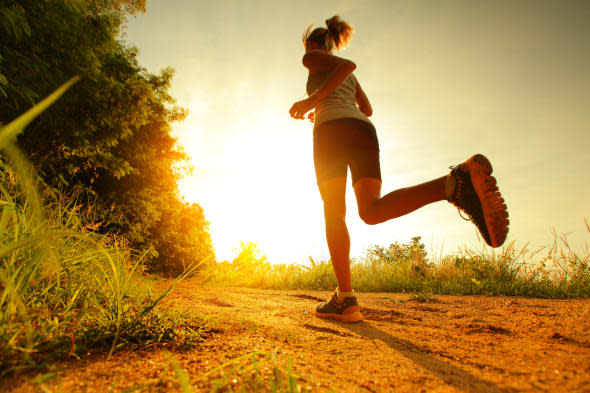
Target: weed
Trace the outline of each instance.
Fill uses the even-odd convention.
[[[226,392],[241,392],[246,393],[253,392],[293,393],[310,392],[311,388],[304,378],[293,371],[290,359],[285,363],[280,363],[277,356],[278,348],[271,351],[255,351],[233,359],[221,365],[206,373],[205,377],[219,373],[222,375],[213,381],[211,393]]]
[[[171,354],[167,354],[169,362],[170,362],[175,373],[179,381],[181,390],[184,393],[193,393],[194,391],[191,384],[188,376],[184,369],[180,366],[178,362]]]
[[[206,379],[214,377],[211,383],[210,393],[230,392],[257,393],[269,392],[276,393],[298,393],[311,392],[311,388],[304,378],[293,371],[290,359],[285,362],[278,361],[278,347],[271,351],[254,351],[230,360],[202,375]],[[175,373],[182,393],[192,393],[194,389],[190,382],[189,375],[169,352],[167,356],[170,364]]]
[[[416,301],[419,302],[428,302],[433,301],[434,298],[432,290],[430,288],[426,287],[418,292],[411,296],[411,299]]]

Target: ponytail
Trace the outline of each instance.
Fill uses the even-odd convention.
[[[337,15],[325,21],[327,28],[318,27],[312,30],[313,25],[310,25],[303,35],[303,42],[305,47],[309,41],[319,43],[325,50],[330,51],[334,49],[339,50],[347,45],[351,38],[354,31],[351,25],[343,20]]]
[[[337,15],[336,15],[325,21],[327,28],[327,41],[332,41],[331,49],[332,48],[339,50],[347,45],[351,38],[354,30],[350,24],[344,21]]]

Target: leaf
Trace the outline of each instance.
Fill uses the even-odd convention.
[[[43,100],[34,106],[22,115],[4,127],[0,129],[0,149],[4,148],[9,143],[24,130],[24,128],[58,99],[75,83],[81,78],[79,76],[75,76],[68,81]]]

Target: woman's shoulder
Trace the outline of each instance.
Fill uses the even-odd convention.
[[[312,73],[326,72],[333,71],[339,63],[344,62],[351,63],[355,64],[352,61],[339,57],[321,50],[312,50],[305,53],[302,59],[303,65]]]

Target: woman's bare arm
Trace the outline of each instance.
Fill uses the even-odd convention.
[[[372,107],[368,98],[365,93],[357,79],[356,86],[356,95],[355,100],[361,112],[365,114],[368,117],[372,116],[373,112]]]
[[[295,103],[292,107],[290,111],[291,116],[297,119],[304,119],[307,112],[316,107],[321,100],[327,96],[343,82],[356,68],[356,64],[352,61],[335,56],[319,50],[314,50],[306,53],[302,60],[304,66],[309,69],[311,74],[322,72],[332,72],[329,78],[325,81],[323,85],[306,99]]]
[[[349,60],[332,55],[320,50],[314,50],[306,53],[303,57],[302,61],[304,66],[309,69],[311,74],[322,72],[333,72],[330,76],[318,90],[312,94],[309,98],[316,104],[328,95],[342,83],[356,68],[356,64]]]

